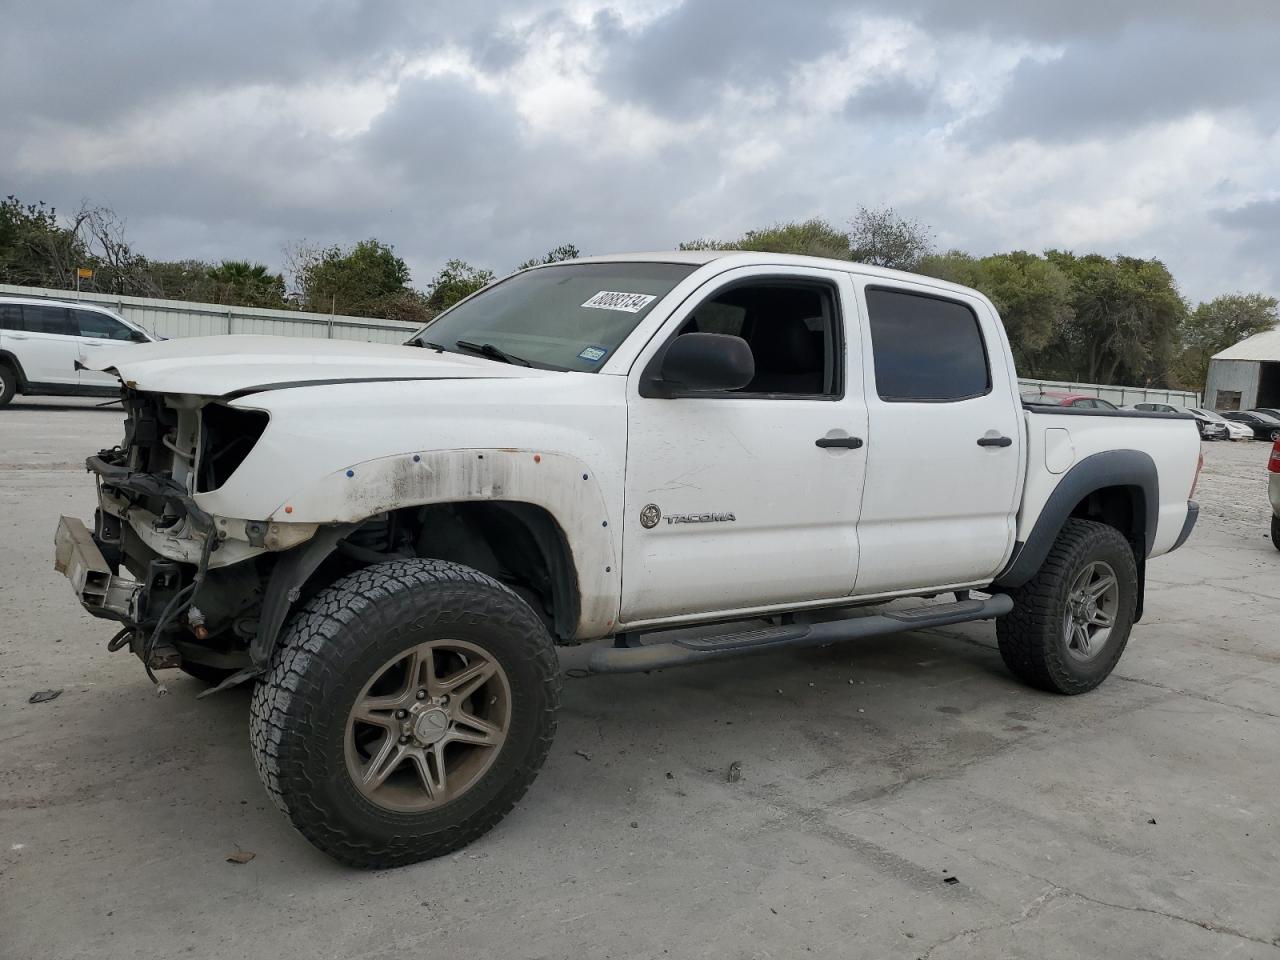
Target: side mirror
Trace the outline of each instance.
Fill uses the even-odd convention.
[[[702,392],[735,390],[745,386],[755,377],[754,359],[749,346],[743,338],[729,335],[708,333],[688,333],[677,337],[668,347],[661,362],[660,376],[663,387]]]

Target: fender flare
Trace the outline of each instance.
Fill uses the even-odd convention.
[[[1015,544],[1013,555],[994,582],[994,586],[1003,589],[1017,588],[1030,580],[1041,567],[1059,533],[1078,504],[1089,495],[1104,488],[1124,487],[1134,491],[1134,516],[1142,521],[1141,540],[1127,532],[1139,570],[1139,611],[1146,558],[1150,553],[1155,539],[1160,504],[1158,471],[1150,455],[1142,451],[1123,449],[1101,452],[1084,458],[1067,471],[1049,496],[1026,540]]]
[[[8,366],[13,369],[17,377],[18,383],[18,392],[23,392],[27,385],[28,381],[21,363],[16,356],[10,350],[0,350],[0,363]]]
[[[270,658],[282,627],[303,586],[319,566],[336,548],[339,542],[355,529],[359,524],[337,524],[320,528],[311,540],[282,554],[271,571],[263,601],[256,632],[249,649],[251,663],[256,670],[264,670]]]

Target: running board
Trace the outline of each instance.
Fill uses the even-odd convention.
[[[612,641],[602,641],[591,654],[588,667],[591,673],[620,673],[645,671],[694,664],[710,660],[784,648],[814,646],[917,629],[998,618],[1012,611],[1014,601],[1006,594],[997,594],[985,600],[970,599],[885,612],[880,614],[826,622],[757,628],[706,637],[684,638],[662,643],[622,647],[607,645]]]

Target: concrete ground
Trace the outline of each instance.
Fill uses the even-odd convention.
[[[1095,693],[1067,699],[1022,688],[1002,668],[989,623],[654,674],[567,680],[559,735],[543,773],[508,820],[461,854],[408,868],[367,874],[338,867],[310,847],[267,802],[249,758],[245,690],[197,702],[195,680],[169,679],[170,696],[159,698],[135,659],[103,649],[112,628],[83,614],[50,563],[51,537],[59,512],[90,517],[93,493],[81,459],[118,439],[120,414],[79,403],[19,402],[0,412],[0,852],[0,956],[5,958],[342,957],[646,958],[969,957],[1280,958],[1280,556],[1266,538],[1265,443],[1206,444],[1205,516],[1188,546],[1151,564],[1146,615],[1115,675]],[[63,688],[54,702],[28,704],[35,690]],[[226,862],[238,850],[256,854],[245,866]],[[741,762],[741,781],[725,781],[731,762]]]

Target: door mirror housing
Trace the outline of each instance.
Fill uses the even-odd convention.
[[[747,385],[755,376],[754,359],[749,346],[743,338],[730,335],[698,332],[684,334],[675,338],[667,348],[661,362],[659,380],[653,384],[660,396],[679,391],[704,392],[729,391],[739,389]]]

